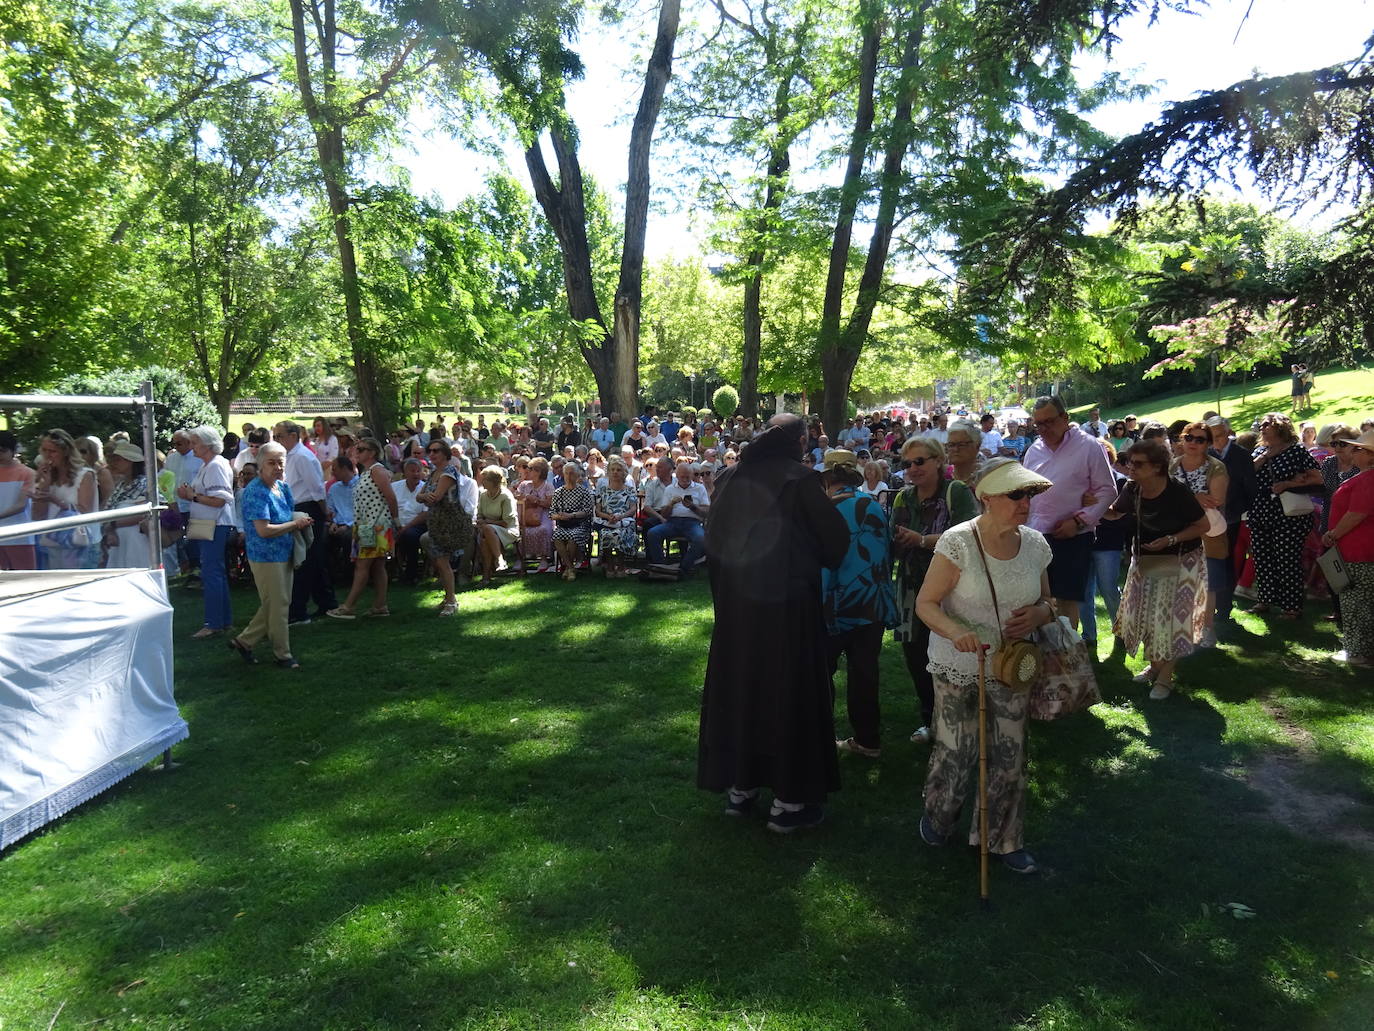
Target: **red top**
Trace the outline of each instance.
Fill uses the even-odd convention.
[[[1354,476],[1339,487],[1332,498],[1329,527],[1334,530],[1346,512],[1366,513],[1366,518],[1338,540],[1338,545],[1342,558],[1347,562],[1374,562],[1374,473],[1368,469]]]

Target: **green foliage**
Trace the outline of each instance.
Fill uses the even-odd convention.
[[[735,388],[728,385],[722,385],[712,395],[712,409],[723,418],[732,418],[736,413],[739,407],[739,396]]]
[[[151,380],[156,409],[157,444],[165,450],[174,431],[204,425],[224,428],[220,417],[198,384],[182,370],[154,365],[137,369],[119,369],[97,374],[75,374],[62,378],[44,390],[52,394],[121,397],[139,396],[143,380]],[[140,417],[136,409],[45,408],[32,410],[19,416],[13,425],[21,440],[31,441],[47,429],[60,427],[75,435],[94,435],[103,441],[116,431],[125,431],[137,440],[141,433]]]

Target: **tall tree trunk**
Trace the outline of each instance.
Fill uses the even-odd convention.
[[[642,279],[650,186],[649,161],[652,139],[670,72],[680,13],[680,0],[662,0],[654,47],[648,63],[641,100],[632,125],[626,197],[624,240],[611,323],[608,327],[595,296],[588,239],[583,180],[574,142],[560,126],[548,131],[560,175],[556,184],[549,173],[537,138],[524,154],[535,195],[559,242],[563,258],[565,287],[570,315],[579,322],[591,321],[603,330],[600,339],[579,345],[597,383],[603,411],[614,411],[631,418],[637,408],[639,336],[642,295]]]
[[[924,16],[931,0],[925,0],[912,16],[905,33],[897,79],[909,83],[898,98],[887,133],[879,184],[878,206],[854,305],[847,322],[841,327],[843,296],[854,220],[862,189],[862,175],[873,136],[874,92],[882,32],[885,24],[875,7],[868,7],[860,58],[858,104],[831,253],[819,337],[824,394],[823,420],[832,434],[844,424],[849,387],[880,295],[894,227],[904,159],[913,135],[914,77],[924,33]]]
[[[381,435],[398,419],[395,377],[380,364],[365,330],[356,252],[351,234],[343,115],[338,102],[336,72],[338,34],[334,0],[326,0],[311,9],[321,60],[320,88],[324,101],[317,94],[310,63],[305,21],[305,0],[290,0],[295,64],[302,107],[312,127],[321,179],[325,189],[340,265],[340,284],[345,306],[346,333],[353,359],[356,389],[364,421],[374,434]],[[367,101],[380,99],[412,49],[413,42],[381,77],[377,89],[367,96]],[[354,102],[355,110],[365,102]]]

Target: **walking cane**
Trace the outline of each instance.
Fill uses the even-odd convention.
[[[986,727],[986,654],[990,645],[980,644],[977,654],[978,666],[978,731],[979,753],[978,804],[980,850],[980,900],[985,908],[989,903],[989,864],[987,794],[988,765],[987,760]]]

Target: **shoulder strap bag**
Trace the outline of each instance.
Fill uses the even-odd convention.
[[[1041,676],[1043,664],[1043,657],[1039,647],[1033,642],[1022,639],[1007,640],[1002,636],[1000,609],[990,570],[977,527],[973,525],[973,535],[983,566],[994,605],[994,620],[997,626],[999,645],[989,658],[993,677],[1014,690],[1026,690],[1032,687]]]

